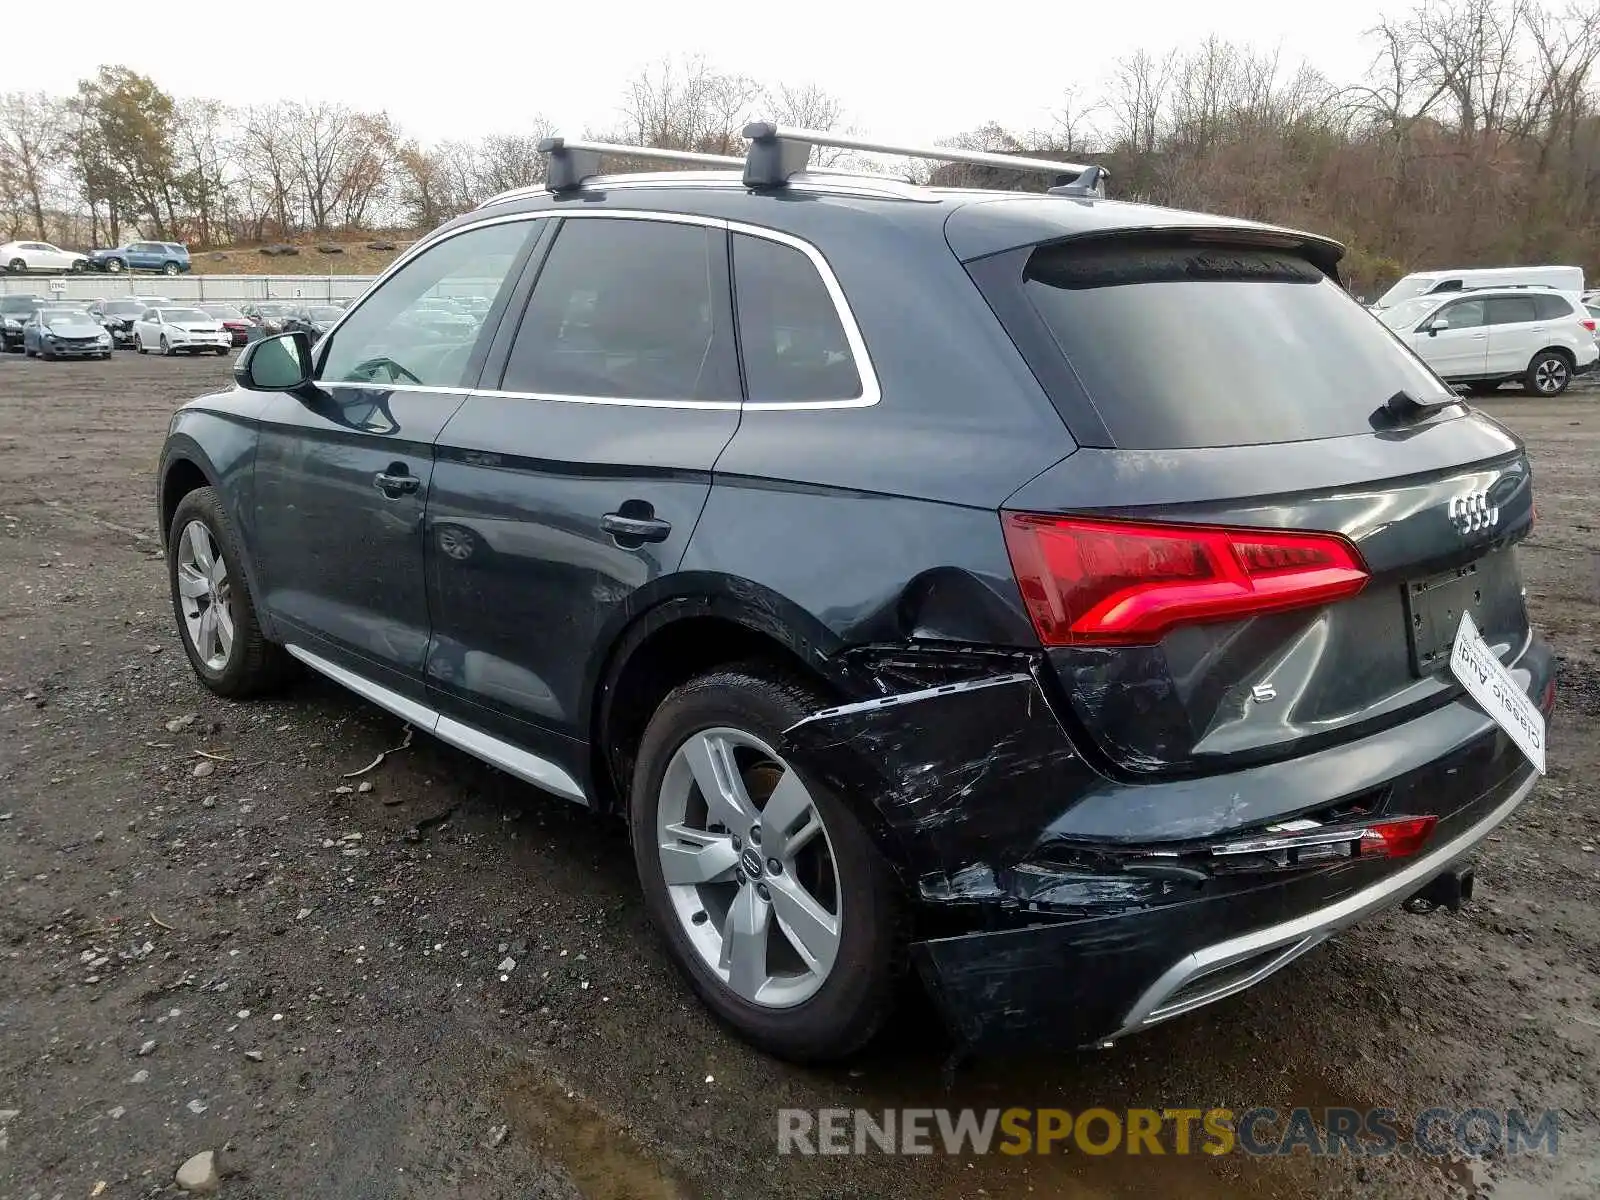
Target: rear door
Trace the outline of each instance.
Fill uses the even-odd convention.
[[[721,222],[679,217],[649,219],[619,214],[565,217],[555,232],[520,321],[508,320],[501,331],[504,367],[466,400],[440,436],[428,517],[428,585],[435,627],[426,676],[438,710],[526,747],[580,777],[586,771],[584,685],[603,648],[658,582],[677,568],[710,490],[712,466],[738,427],[741,406],[729,287],[726,229]]]
[[[1486,325],[1485,301],[1481,299],[1455,301],[1445,306],[1424,322],[1421,330],[1410,335],[1413,349],[1439,374],[1448,379],[1471,379],[1481,377],[1486,371],[1489,337]]]
[[[508,292],[533,241],[533,221],[483,225],[437,241],[379,284],[319,346],[317,386],[301,394],[275,394],[262,417],[255,467],[255,542],[264,590],[261,600],[288,640],[406,696],[420,698],[430,621],[424,581],[424,517],[433,470],[433,443],[476,379]],[[437,292],[470,283],[501,304],[450,338],[417,338],[411,314]]]
[[[1082,448],[1010,497],[1007,538],[1023,591],[1074,719],[1108,766],[1140,776],[1204,773],[1297,754],[1397,725],[1460,692],[1448,670],[1450,638],[1465,610],[1508,662],[1522,653],[1530,635],[1512,545],[1531,527],[1531,478],[1521,446],[1498,425],[1454,402],[1426,413],[1385,403],[1399,393],[1425,403],[1444,399],[1437,381],[1332,280],[1296,252],[1269,245],[1221,245],[1173,235],[1158,240],[1088,239],[997,255],[968,265],[1030,360]],[[1151,329],[1162,331],[1158,353],[1148,343]]]
[[[1534,354],[1545,346],[1546,321],[1540,320],[1535,295],[1490,297],[1487,301],[1488,362],[1490,372],[1497,374],[1520,373],[1528,367]]]

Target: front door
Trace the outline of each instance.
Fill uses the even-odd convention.
[[[1485,300],[1475,299],[1453,302],[1437,312],[1423,325],[1432,327],[1432,332],[1420,332],[1412,335],[1413,348],[1436,373],[1447,379],[1473,379],[1484,374],[1488,338],[1485,326]]]
[[[428,515],[428,573],[435,634],[426,672],[435,707],[465,723],[520,745],[582,779],[587,770],[584,684],[598,656],[656,581],[677,569],[710,490],[712,466],[739,426],[740,390],[733,340],[726,231],[717,221],[633,219],[616,214],[564,218],[547,253],[513,339],[501,336],[508,353],[503,373],[491,372],[451,420],[439,442]]]
[[[255,465],[256,533],[266,609],[287,640],[403,694],[419,698],[430,625],[424,582],[424,519],[433,470],[434,442],[476,378],[501,308],[449,328],[448,335],[420,336],[417,314],[462,285],[496,298],[519,270],[535,224],[519,222],[484,227],[446,238],[411,260],[371,291],[320,345],[316,388],[274,397],[264,416]]]

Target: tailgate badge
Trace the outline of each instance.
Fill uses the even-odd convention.
[[[1499,506],[1490,504],[1487,491],[1479,490],[1454,497],[1448,502],[1447,511],[1450,522],[1459,534],[1465,536],[1492,528],[1498,524]]]

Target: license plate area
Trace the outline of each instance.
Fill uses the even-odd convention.
[[[1483,596],[1478,562],[1423,579],[1407,581],[1404,593],[1409,654],[1412,671],[1420,678],[1436,671],[1447,663],[1462,614],[1469,613],[1481,626]]]

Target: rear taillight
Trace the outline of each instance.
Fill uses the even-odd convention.
[[[1585,318],[1580,322],[1586,330],[1592,333],[1596,330],[1596,320],[1592,318]]]
[[[1427,842],[1437,823],[1437,816],[1392,818],[1368,826],[1361,833],[1359,845],[1359,857],[1384,857],[1399,858],[1412,856]]]
[[[1357,594],[1369,577],[1355,547],[1340,535],[1189,525],[1095,520],[1045,514],[1003,512],[1003,529],[1013,569],[1038,635],[1045,646],[1153,642],[1174,625],[1222,620],[1327,603]]]

